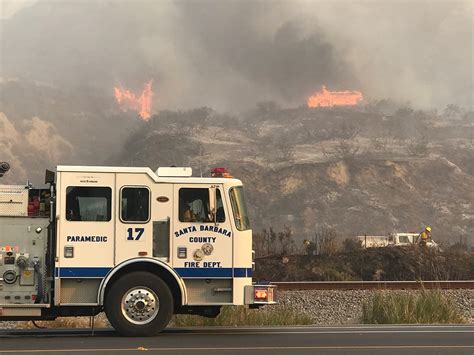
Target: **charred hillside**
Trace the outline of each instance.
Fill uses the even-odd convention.
[[[393,231],[417,231],[424,225],[432,225],[438,240],[457,241],[459,236],[471,236],[473,227],[472,204],[474,200],[472,114],[451,106],[441,113],[418,111],[405,107],[400,108],[386,101],[360,108],[283,109],[272,103],[263,103],[253,110],[241,115],[222,114],[207,108],[184,111],[163,111],[135,131],[125,144],[125,148],[111,160],[116,163],[139,166],[179,165],[192,166],[196,175],[208,173],[210,167],[227,166],[245,182],[254,230],[271,227],[276,229],[291,228],[298,244],[304,238],[311,237],[319,227],[331,227],[342,237],[364,234],[384,234]]]

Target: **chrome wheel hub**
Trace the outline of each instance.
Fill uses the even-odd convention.
[[[155,292],[146,287],[140,286],[141,287],[136,287],[129,290],[123,295],[121,306],[122,313],[127,320],[133,324],[142,325],[149,323],[157,316],[159,308],[159,299]]]

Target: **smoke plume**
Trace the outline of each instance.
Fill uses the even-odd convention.
[[[422,107],[441,107],[449,103],[472,107],[473,90],[473,6],[471,1],[440,2],[419,0],[414,2],[390,1],[231,1],[140,1],[118,2],[80,1],[57,2],[40,1],[2,20],[1,76],[35,80],[62,87],[95,87],[112,96],[112,87],[119,85],[138,91],[146,81],[153,79],[157,99],[156,108],[187,108],[206,105],[221,109],[234,109],[251,106],[261,100],[273,100],[290,105],[304,104],[308,95],[325,85],[334,90],[361,90],[365,97],[375,99],[390,98]]]

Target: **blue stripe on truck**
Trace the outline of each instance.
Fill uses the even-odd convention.
[[[252,277],[252,268],[176,268],[174,269],[182,278],[203,278],[224,277],[233,278],[231,277],[239,278]],[[57,268],[55,273],[56,277],[67,278],[104,278],[112,268],[106,267],[63,267],[61,268]]]
[[[252,268],[174,268],[180,276],[184,278],[201,278],[224,277],[230,278],[234,277],[239,278],[251,277],[252,273]]]
[[[68,267],[66,268],[56,268],[56,276],[63,278],[73,278],[77,277],[92,278],[101,278],[105,277],[112,268],[108,267]]]
[[[234,277],[251,277],[252,275],[252,268],[234,268]]]

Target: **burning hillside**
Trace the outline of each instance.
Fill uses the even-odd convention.
[[[358,104],[363,98],[362,92],[356,91],[331,91],[326,88],[326,86],[322,86],[321,91],[315,93],[308,98],[307,103],[308,107],[312,108],[321,107],[346,106],[353,106]]]
[[[153,93],[152,90],[152,80],[151,80],[145,84],[143,90],[140,95],[135,94],[129,90],[127,90],[118,87],[114,87],[114,93],[116,100],[120,107],[123,112],[131,110],[138,112],[141,119],[147,122],[151,116],[151,105]]]
[[[436,232],[433,237],[438,241],[470,233],[472,220],[472,165],[469,130],[461,127],[467,127],[469,116],[446,122],[442,116],[432,117],[429,113],[395,108],[391,114],[380,106],[343,106],[343,110],[320,110],[304,108],[282,109],[276,104],[266,103],[243,116],[220,113],[207,108],[184,111],[162,111],[145,125],[140,125],[111,164],[138,166],[192,166],[197,176],[216,166],[226,166],[244,182],[248,195],[249,212],[255,232],[265,227],[281,230],[287,226],[294,232],[296,243],[300,237],[308,238],[313,236],[315,226],[332,226],[341,237],[369,233],[383,234],[396,230],[416,230],[430,224]],[[428,138],[422,139],[418,132],[422,132]],[[442,120],[447,126],[437,126]],[[436,139],[436,145],[432,144],[431,139]]]

